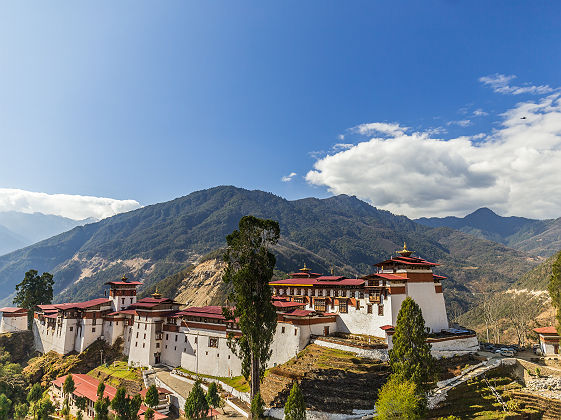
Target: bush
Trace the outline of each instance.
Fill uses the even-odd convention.
[[[252,418],[257,419],[263,418],[264,408],[264,402],[262,398],[260,393],[258,392],[254,397],[252,400],[251,405],[251,410]]]
[[[379,420],[408,419],[421,419],[423,404],[422,398],[418,394],[416,385],[412,381],[399,379],[392,375],[386,383],[381,389],[375,405]]]

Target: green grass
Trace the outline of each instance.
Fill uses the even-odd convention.
[[[185,369],[181,367],[178,367],[177,370],[181,371],[194,377],[198,376],[202,378],[213,379],[218,380],[228,385],[241,392],[249,392],[250,388],[249,384],[243,376],[238,376],[230,378],[228,377],[217,377],[209,375],[199,374],[198,375],[194,372]],[[268,371],[266,371],[265,376],[267,375]]]
[[[106,380],[108,382],[112,385],[117,387],[120,386],[121,380],[126,380],[138,382],[142,382],[142,377],[139,369],[129,367],[127,363],[122,361],[120,362],[116,362],[108,366],[102,365],[97,367],[88,373],[91,377],[98,377],[97,373],[100,373],[107,377]]]

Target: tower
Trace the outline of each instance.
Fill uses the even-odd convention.
[[[109,295],[109,301],[110,299],[113,311],[120,311],[137,302],[136,293],[136,288],[143,283],[136,281],[129,281],[125,275],[120,281],[113,281],[104,283],[110,286]]]

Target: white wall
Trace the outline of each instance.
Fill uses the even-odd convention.
[[[27,330],[27,315],[25,312],[22,316],[8,317],[2,316],[0,322],[0,333],[14,332],[17,331]]]
[[[422,282],[406,282],[406,294],[413,299],[421,308],[426,327],[431,328],[431,332],[439,332],[443,329],[448,328],[448,323],[444,298],[442,293],[436,293],[434,283]]]

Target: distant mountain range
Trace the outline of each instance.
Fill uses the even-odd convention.
[[[225,245],[225,236],[236,228],[240,217],[249,214],[278,220],[281,227],[281,241],[276,248],[277,268],[283,272],[295,271],[305,263],[316,271],[326,273],[332,268],[338,273],[350,276],[364,275],[373,271],[372,264],[388,257],[403,247],[403,243],[423,257],[441,264],[437,273],[448,276],[444,289],[448,301],[454,300],[465,309],[472,301],[471,285],[478,280],[506,287],[539,262],[538,258],[485,239],[476,238],[463,232],[445,227],[427,227],[406,218],[376,208],[354,197],[342,195],[325,199],[310,198],[290,201],[266,192],[224,186],[196,192],[168,202],[152,205],[76,228],[28,247],[0,257],[0,297],[9,302],[15,286],[29,268],[54,273],[56,300],[61,301],[93,298],[102,295],[105,281],[119,278],[123,275],[144,281],[146,289],[163,279],[189,267],[203,256]]]
[[[561,249],[561,218],[548,220],[539,220],[520,217],[501,217],[488,208],[481,208],[464,217],[424,218],[417,219],[414,221],[429,227],[446,227],[453,228],[480,238],[488,239],[537,256],[548,257]]]
[[[48,215],[40,213],[27,213],[11,211],[9,212],[0,212],[0,256],[69,230],[75,227],[97,221],[94,219],[75,220],[55,215]]]

